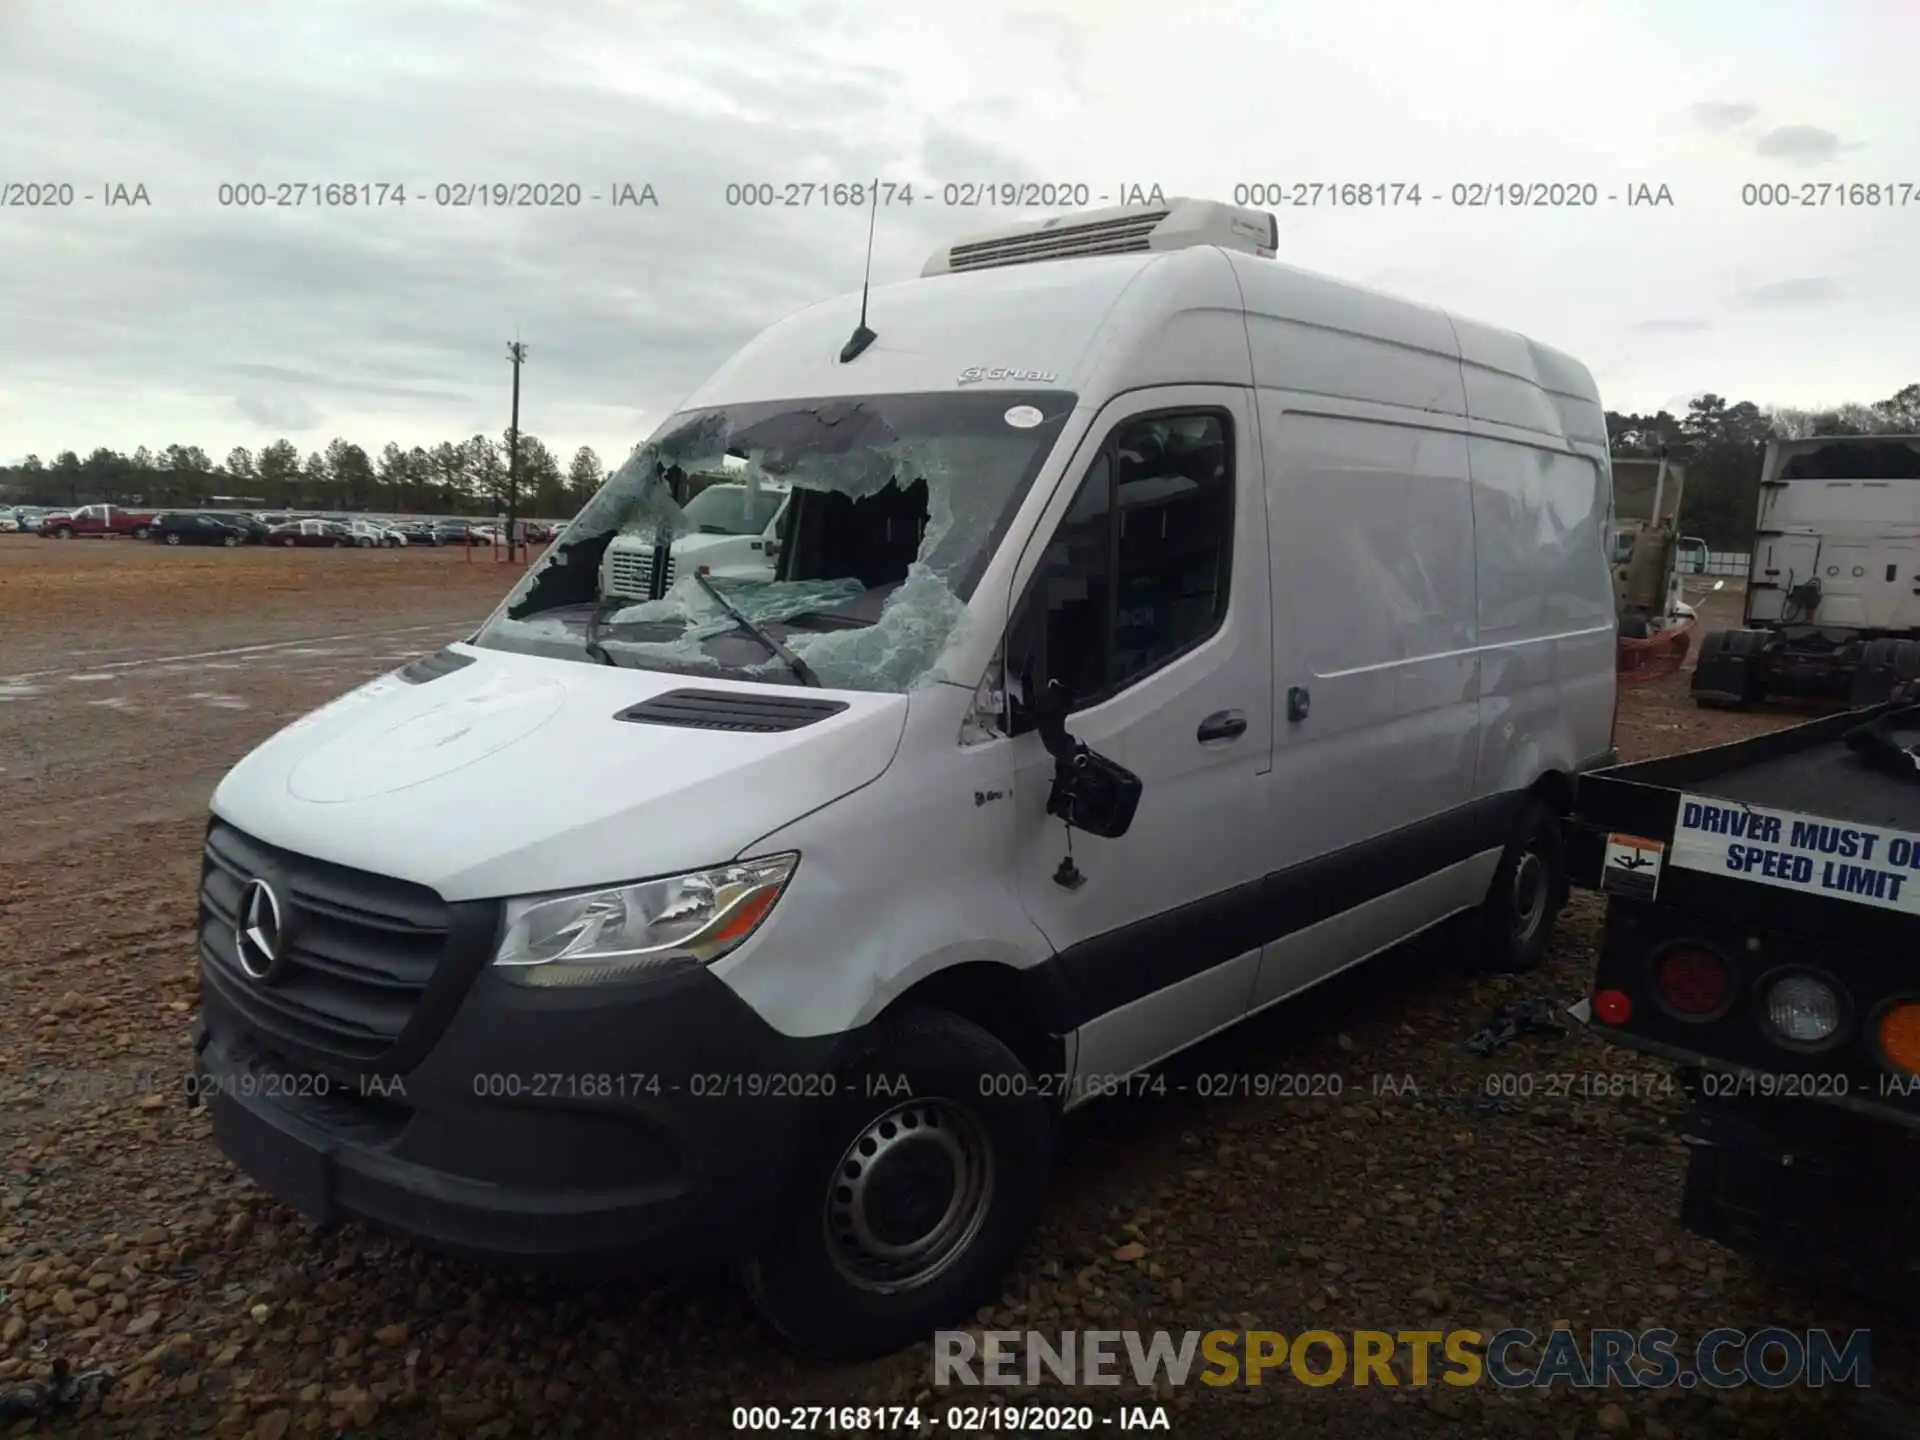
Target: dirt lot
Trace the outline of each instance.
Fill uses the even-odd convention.
[[[506,566],[457,553],[197,551],[0,536],[0,942],[11,968],[0,1030],[0,1385],[45,1375],[54,1361],[115,1372],[106,1400],[42,1425],[86,1435],[712,1436],[730,1432],[733,1404],[945,1404],[975,1395],[931,1395],[928,1348],[855,1368],[810,1369],[772,1345],[725,1284],[708,1276],[590,1293],[491,1273],[351,1229],[324,1236],[241,1180],[182,1099],[196,989],[191,931],[202,807],[221,770],[292,715],[477,623],[506,586]],[[1581,1036],[1527,1035],[1486,1061],[1463,1044],[1501,1008],[1533,996],[1564,1004],[1581,994],[1597,935],[1593,904],[1576,899],[1549,969],[1517,981],[1465,975],[1442,940],[1392,956],[1181,1062],[1177,1075],[1277,1072],[1341,1077],[1337,1100],[1138,1098],[1095,1105],[1073,1121],[1043,1229],[986,1321],[991,1328],[1384,1328],[1664,1326],[1694,1339],[1715,1326],[1874,1326],[1877,1383],[1898,1388],[1913,1369],[1910,1331],[1849,1301],[1782,1285],[1672,1223],[1684,1160],[1657,1069],[1639,1070]],[[1086,1392],[1099,1417],[1126,1403],[1165,1403],[1177,1435],[1290,1437],[1842,1434],[1832,1392],[1531,1393],[1306,1386],[1273,1377],[1258,1389]],[[1696,712],[1679,675],[1634,689],[1622,705],[1621,743],[1635,757],[1728,739],[1787,719]],[[1639,1075],[1640,1095],[1547,1094],[1486,1104],[1502,1076]]]

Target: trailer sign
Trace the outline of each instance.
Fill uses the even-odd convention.
[[[1835,822],[1821,817],[1692,795],[1681,795],[1669,862],[1678,868],[1733,876],[1757,883],[1920,915],[1920,835]],[[1613,863],[1610,839],[1608,863]]]
[[[1615,833],[1608,836],[1600,883],[1601,891],[1640,901],[1653,901],[1657,894],[1665,847],[1657,841],[1631,835]]]

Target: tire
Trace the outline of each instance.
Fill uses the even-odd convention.
[[[150,532],[149,527],[143,526],[138,526],[133,529],[131,533],[131,538],[144,541],[149,538]]]
[[[345,548],[345,541],[336,538],[332,542],[331,548]]]
[[[170,532],[164,536],[164,542],[168,545],[177,546],[182,543],[182,536],[177,532]]]
[[[742,1267],[747,1294],[766,1323],[792,1346],[819,1359],[846,1360],[884,1355],[915,1343],[944,1325],[961,1322],[996,1295],[1005,1271],[1025,1244],[1036,1221],[1052,1158],[1055,1116],[1023,1065],[1005,1045],[978,1025],[942,1010],[914,1009],[880,1022],[873,1037],[838,1075],[838,1085],[789,1173],[781,1220],[767,1249]],[[859,1192],[882,1177],[907,1179],[901,1160],[944,1160],[929,1176],[942,1190],[955,1191],[956,1154],[963,1157],[977,1183],[949,1194],[945,1214],[911,1244],[932,1241],[935,1253],[919,1261],[928,1273],[909,1284],[896,1268],[889,1288],[870,1246],[862,1257],[847,1202],[860,1201],[860,1216],[902,1236],[928,1223],[920,1218],[867,1210]],[[1009,1096],[984,1096],[986,1077],[1007,1077]],[[886,1077],[893,1094],[869,1094],[868,1077]],[[848,1226],[843,1236],[829,1233],[834,1216]]]
[[[1536,969],[1545,961],[1556,917],[1565,906],[1569,889],[1558,816],[1539,799],[1529,796],[1525,801],[1478,918],[1478,957],[1485,968],[1500,973],[1522,973]]]
[[[223,538],[222,543],[226,548],[234,548],[240,543],[238,535],[228,534]]]
[[[297,539],[289,537],[282,540],[281,544],[286,548],[294,548],[297,544]]]
[[[72,540],[75,536],[75,532],[71,526],[62,525],[55,528],[54,533],[55,538],[63,540]]]

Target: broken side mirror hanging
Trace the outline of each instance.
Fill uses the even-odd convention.
[[[1055,759],[1055,771],[1046,807],[1047,812],[1067,825],[1067,851],[1053,877],[1055,883],[1074,891],[1086,882],[1072,855],[1072,831],[1077,828],[1102,838],[1120,838],[1130,828],[1143,787],[1139,777],[1070,736],[1064,726],[1071,707],[1071,693],[1057,678],[1036,691],[1030,682],[1022,687],[1034,697],[1036,728],[1046,749]]]

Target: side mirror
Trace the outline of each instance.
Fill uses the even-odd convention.
[[[1059,762],[1047,807],[1048,813],[1089,834],[1105,838],[1120,838],[1130,829],[1143,788],[1140,779],[1131,772],[1082,745],[1072,759]]]
[[[1119,838],[1129,830],[1144,786],[1136,775],[1077,741],[1066,731],[1065,723],[1072,706],[1071,692],[1056,678],[1037,688],[1028,683],[1022,687],[1033,696],[1034,725],[1047,751],[1055,758],[1055,773],[1047,804],[1047,813],[1077,829],[1102,838]]]

